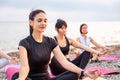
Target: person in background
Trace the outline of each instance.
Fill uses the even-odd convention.
[[[45,31],[47,27],[47,23],[48,21],[47,16],[45,12],[45,11],[38,9],[31,11],[31,12],[29,16],[30,31],[30,35],[27,37],[21,40],[19,44],[19,48],[20,64],[20,70],[17,74],[16,72],[14,76],[12,79],[13,80],[25,80],[27,78],[34,80],[77,80],[79,76],[80,75],[84,75],[94,79],[98,77],[99,76],[99,72],[97,71],[85,71],[78,66],[77,66],[73,64],[67,60],[66,59],[62,53],[58,45],[55,40],[51,38],[44,35],[44,31]],[[53,78],[50,78],[48,71],[48,67],[50,59],[51,52],[53,52],[54,55],[58,62],[67,70],[69,70],[59,75]],[[91,50],[91,48],[89,49],[92,51],[94,52],[92,53],[100,54],[100,52],[95,50]],[[86,48],[89,48],[85,46],[83,46]]]
[[[60,48],[60,49],[65,57],[66,57],[67,60],[78,66],[83,69],[85,69],[86,65],[87,65],[90,58],[90,52],[97,53],[95,52],[99,52],[95,50],[76,41],[72,39],[67,37],[66,35],[67,29],[67,24],[64,20],[60,19],[58,19],[55,25],[55,28],[58,34],[55,36],[54,37],[54,38],[57,42]],[[60,62],[56,60],[58,59],[53,55],[53,57],[51,59],[50,68],[53,75],[58,75],[66,71],[66,69],[59,63]],[[72,61],[69,60],[69,54],[70,46],[77,47],[75,48],[79,48],[82,49],[80,48],[87,50],[82,53],[82,54]]]
[[[10,56],[6,54],[0,49],[0,58],[1,56],[0,63],[0,68],[2,68],[11,62],[13,63],[17,61],[17,58],[15,57],[10,57]]]
[[[90,42],[91,43],[97,47],[97,48],[101,48],[98,50],[102,50],[101,49],[105,51],[103,52],[106,52],[111,49],[98,43],[91,37],[87,35],[88,31],[88,27],[87,24],[81,24],[80,27],[80,36],[76,39],[78,42],[87,46],[90,46]],[[98,59],[99,55],[95,54],[93,54],[92,57],[91,62],[100,62]],[[85,49],[80,49],[76,48],[75,50],[74,48],[74,51],[78,57],[83,51],[84,53]]]

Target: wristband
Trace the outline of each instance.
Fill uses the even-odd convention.
[[[80,74],[79,79],[83,79],[82,78],[84,75],[84,70],[82,68],[81,72],[81,76]]]

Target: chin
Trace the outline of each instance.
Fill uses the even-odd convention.
[[[45,32],[46,29],[40,29],[42,30],[38,30],[41,32]]]
[[[46,31],[39,31],[43,33],[44,32]]]

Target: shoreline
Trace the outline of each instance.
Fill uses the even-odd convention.
[[[120,48],[120,44],[112,44],[114,45],[110,44],[112,45],[106,45],[104,46],[111,47],[116,47],[114,48],[119,49]],[[8,55],[16,53],[18,53],[18,50],[13,51],[15,50],[13,50],[6,53],[8,54]],[[96,50],[96,47],[92,47],[95,48]],[[71,47],[70,52],[72,49]]]

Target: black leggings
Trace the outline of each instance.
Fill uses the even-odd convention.
[[[65,71],[65,72],[53,78],[47,79],[36,78],[34,79],[28,78],[24,80],[78,80],[78,78],[77,74],[67,71]],[[14,80],[18,78],[19,74],[18,72],[16,73],[12,76],[12,80]]]
[[[71,62],[77,66],[83,69],[85,69],[85,68],[89,61],[90,57],[91,56],[89,52],[85,51],[83,53],[72,61]],[[50,67],[52,74],[57,75],[58,75],[66,71],[58,62],[55,58],[54,56],[51,61]]]
[[[56,77],[49,79],[52,80],[78,80],[78,75],[77,74],[66,70],[61,66],[55,66],[57,65],[53,64],[53,61],[52,63],[53,59],[57,60],[54,58],[53,58],[51,62],[52,62],[50,65],[51,71],[52,72],[58,71],[61,70],[62,70],[62,72],[60,71],[59,74],[60,75],[54,76]],[[90,58],[90,53],[86,51],[83,52],[83,53],[74,60],[72,61],[71,62],[77,66],[83,69],[85,69],[86,65],[87,65]],[[12,80],[14,80],[18,77],[18,73],[14,74],[14,76],[12,78]],[[28,80],[35,80],[33,79],[25,79]],[[59,62],[58,64],[60,65]],[[38,80],[40,79],[35,79]],[[56,73],[57,73],[58,72],[56,72]]]

